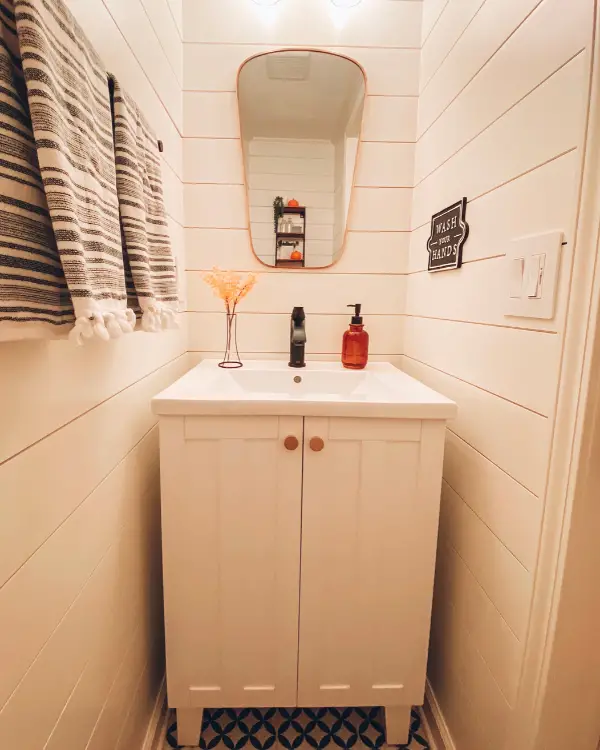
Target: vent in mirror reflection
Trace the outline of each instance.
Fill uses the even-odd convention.
[[[252,246],[259,260],[270,266],[293,269],[326,267],[337,261],[343,251],[357,163],[365,93],[365,79],[361,68],[349,59],[335,54],[308,50],[285,50],[260,55],[250,59],[241,67],[238,84],[238,96]]]

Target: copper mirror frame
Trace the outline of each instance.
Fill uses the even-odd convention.
[[[293,266],[294,270],[317,270],[331,267],[337,263],[344,253],[347,244],[349,228],[356,199],[356,180],[358,167],[362,152],[362,136],[364,121],[364,109],[367,93],[367,77],[363,67],[355,60],[348,56],[322,49],[307,47],[283,47],[253,55],[244,60],[238,68],[236,80],[236,92],[239,129],[242,154],[242,163],[245,195],[246,227],[249,234],[250,244],[255,258],[263,265],[270,268],[278,267],[282,270],[291,266],[281,266],[277,264],[278,240],[277,223],[274,230],[275,238],[273,253],[275,263],[267,263],[257,251],[252,231],[249,172],[248,166],[249,156],[245,149],[241,88],[240,84],[243,72],[247,65],[253,61],[287,52],[298,53],[315,53],[332,57],[349,62],[360,74],[362,86],[361,92],[360,119],[358,124],[356,150],[352,172],[352,179],[349,197],[347,204],[342,240],[336,252],[333,247],[334,240],[332,238],[332,258],[330,262],[319,265],[305,265],[304,261]],[[305,206],[304,229],[308,226],[308,212]],[[306,251],[306,237],[305,235],[303,250],[304,260]],[[270,138],[276,139],[277,135]]]

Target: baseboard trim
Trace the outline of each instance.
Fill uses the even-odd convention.
[[[433,750],[457,750],[440,707],[429,681],[426,681],[425,704],[422,711],[423,720],[428,732],[431,746]]]
[[[159,750],[163,747],[166,736],[168,720],[168,713],[166,697],[166,679],[163,677],[157,696],[144,741],[142,746],[142,750]]]

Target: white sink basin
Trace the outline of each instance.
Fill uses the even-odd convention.
[[[205,360],[152,400],[153,413],[165,415],[199,415],[234,414],[369,417],[449,419],[455,416],[457,405],[388,363],[371,363],[362,371],[345,370],[339,362],[308,362],[306,368],[292,369],[283,361],[247,361],[242,369],[232,370],[219,368],[216,360]]]
[[[280,369],[243,369],[229,372],[233,382],[244,391],[263,394],[286,394],[291,398],[313,396],[321,398],[336,399],[352,395],[355,399],[367,396],[367,385],[386,388],[383,384],[376,382],[372,372],[362,371],[358,372],[326,369],[317,370],[304,368],[300,371],[288,367],[287,371]]]

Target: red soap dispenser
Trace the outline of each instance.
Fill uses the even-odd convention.
[[[349,328],[344,334],[343,338],[342,355],[341,359],[342,363],[345,368],[358,370],[366,367],[368,360],[368,355],[369,335],[364,329],[361,313],[361,304],[352,304],[347,307],[355,307],[355,313],[351,320]]]

